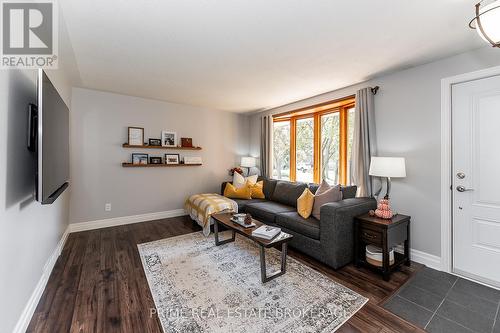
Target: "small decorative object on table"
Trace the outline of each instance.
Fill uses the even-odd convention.
[[[229,175],[232,176],[233,176],[235,172],[240,173],[238,174],[243,174],[243,170],[239,167],[235,167],[231,169],[229,169]]]
[[[133,164],[146,165],[148,164],[148,159],[149,155],[148,154],[138,153],[133,153],[132,156],[132,162]]]
[[[377,209],[374,213],[376,216],[385,219],[391,219],[395,215],[391,209],[389,200],[389,196],[391,188],[391,177],[406,177],[405,160],[404,158],[394,157],[377,157],[373,156],[371,159],[369,174],[371,176],[386,177],[387,182],[385,198],[380,200]]]
[[[162,141],[160,140],[162,139],[155,139],[151,138],[148,140],[149,146],[161,146]]]
[[[150,157],[150,164],[162,164],[162,158],[160,157]]]
[[[250,214],[238,213],[240,214],[233,214],[231,218],[231,221],[243,227],[248,228],[256,226]],[[248,221],[248,216],[250,216],[249,220]]]
[[[192,138],[181,138],[181,145],[182,147],[186,147],[190,148],[193,147],[192,140]]]
[[[242,213],[235,213],[232,215],[232,219],[235,220],[243,221],[246,216],[246,214]]]
[[[180,158],[179,154],[165,154],[165,164],[179,164],[180,162]]]
[[[128,127],[128,145],[133,146],[143,146],[144,144],[144,128],[138,127]]]
[[[244,219],[245,226],[246,225],[251,225],[253,221],[251,214],[249,214],[247,213]]]
[[[394,216],[393,212],[390,207],[389,200],[387,199],[381,199],[379,202],[375,211],[375,215],[380,218],[386,219],[390,219]]]

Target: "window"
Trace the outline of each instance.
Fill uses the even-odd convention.
[[[351,157],[352,147],[354,128],[354,110],[355,112],[354,105],[347,110],[347,158],[346,183],[350,184],[351,177],[350,173],[351,165]]]
[[[354,97],[328,103],[275,116],[273,134],[273,178],[285,180],[320,183],[323,179],[332,184],[348,184],[350,177],[348,173],[352,146],[354,115]]]
[[[321,179],[333,184],[339,184],[339,179],[340,167],[339,163],[340,151],[340,116],[338,112],[328,114],[322,115],[321,116]]]
[[[303,182],[314,182],[314,118],[306,118],[296,120],[296,133],[295,138],[296,142],[295,157],[296,165],[295,180]]]
[[[286,180],[290,180],[290,121],[275,121],[273,128],[273,178]]]

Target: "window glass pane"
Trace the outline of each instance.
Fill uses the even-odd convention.
[[[290,121],[281,121],[279,122],[274,122],[273,131],[273,178],[278,179],[286,180],[290,180]]]
[[[307,182],[313,182],[314,178],[314,118],[308,118],[304,119],[298,119],[296,123],[296,181]]]
[[[354,126],[354,114],[355,108],[353,107],[349,109],[348,108],[347,115],[347,148],[347,184],[350,184],[351,182],[350,172],[351,168],[351,155],[353,138]]]
[[[337,112],[324,115],[321,116],[321,178],[331,184],[339,184],[339,171],[340,173],[339,165],[340,147],[339,143],[340,139],[340,114]]]

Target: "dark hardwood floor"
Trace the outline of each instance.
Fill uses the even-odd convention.
[[[150,309],[155,307],[142,267],[137,248],[138,244],[202,230],[187,217],[180,217],[70,234],[61,255],[58,260],[28,328],[27,332],[135,332],[163,332],[157,316],[150,317]],[[411,267],[405,267],[394,273],[389,281],[383,281],[382,277],[365,269],[359,270],[350,265],[336,271],[290,248],[289,255],[295,258],[370,299],[368,303],[337,331],[340,332],[422,332],[418,328],[382,308],[381,304],[422,266],[413,262]]]

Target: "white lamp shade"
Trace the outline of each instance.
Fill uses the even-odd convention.
[[[369,170],[369,175],[373,176],[386,177],[406,177],[405,158],[397,157],[371,157],[370,169]]]
[[[256,159],[253,157],[242,157],[240,166],[242,167],[248,168],[255,167],[256,163]]]
[[[495,43],[500,43],[500,0],[497,0],[485,6],[480,9],[480,15],[481,25],[484,30],[485,34]],[[487,40],[478,27],[476,27],[477,32],[484,40],[488,42]]]

